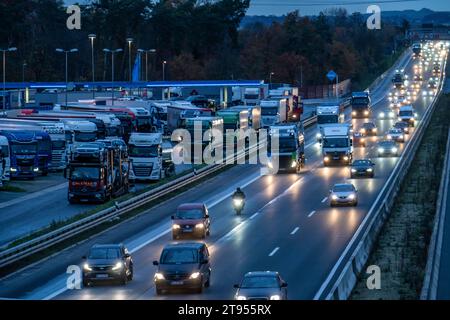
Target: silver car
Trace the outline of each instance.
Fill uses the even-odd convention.
[[[330,206],[343,205],[351,205],[356,206],[358,203],[357,190],[353,184],[349,183],[341,183],[339,184],[335,184],[330,192]]]
[[[241,284],[235,284],[234,286],[237,290],[235,294],[235,300],[287,300],[287,284],[280,276],[278,272],[270,271],[258,271],[254,272],[249,272],[245,274]]]
[[[392,128],[386,133],[386,137],[389,141],[390,140],[398,142],[404,142],[405,140],[405,136],[403,130],[398,128]]]

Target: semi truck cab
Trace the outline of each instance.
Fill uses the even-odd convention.
[[[304,167],[305,161],[305,143],[304,134],[300,132],[296,124],[280,124],[278,125],[270,126],[269,131],[270,138],[269,141],[269,169],[275,169],[274,161],[278,161],[278,170],[299,173],[302,167]],[[272,150],[271,145],[272,138],[278,138],[278,150]]]
[[[322,151],[324,166],[327,166],[333,163],[343,163],[348,165],[351,164],[353,156],[353,144],[351,131],[351,127],[347,124],[337,124],[337,125],[325,127],[323,128]]]
[[[129,140],[128,149],[129,156],[131,161],[130,180],[134,181],[138,180],[141,181],[150,180],[157,181],[164,178],[164,173],[162,159],[162,133],[132,133]]]
[[[351,101],[352,113],[352,118],[370,118],[372,113],[372,111],[371,100],[368,92],[356,92],[352,93]]]

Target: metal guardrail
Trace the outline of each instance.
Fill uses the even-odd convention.
[[[445,157],[443,164],[441,178],[436,206],[436,211],[433,230],[429,246],[425,277],[424,278],[424,283],[421,294],[421,300],[436,300],[437,296],[438,283],[439,279],[440,260],[442,245],[444,228],[444,224],[446,217],[446,196],[448,193],[448,184],[450,177],[450,131],[449,129],[447,140]]]
[[[209,165],[194,172],[182,176],[174,180],[118,204],[72,223],[6,250],[0,252],[0,268],[4,267],[57,244],[71,237],[75,236],[91,229],[105,222],[118,217],[147,204],[152,201],[191,184],[225,167],[227,162],[226,163]],[[313,116],[302,121],[305,128],[310,126],[317,121],[317,117]],[[245,151],[245,157],[250,151],[256,147],[252,146]],[[244,156],[237,154],[238,158]]]
[[[386,220],[394,203],[396,196],[414,158],[425,131],[429,123],[438,99],[442,93],[442,91],[445,75],[446,60],[442,71],[440,89],[418,125],[404,151],[388,180],[361,224],[348,245],[317,293],[314,299],[327,300],[336,299],[343,300],[348,298],[351,293],[359,275],[362,271],[369,257],[372,248],[377,238],[378,233]]]

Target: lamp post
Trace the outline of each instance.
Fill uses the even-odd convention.
[[[274,72],[270,72],[269,77],[269,89],[271,89],[272,85],[272,76],[276,74]]]
[[[112,78],[111,82],[112,96],[112,105],[114,105],[114,57],[115,53],[118,53],[123,51],[123,49],[106,49],[106,48],[102,50],[106,53],[111,53],[112,59]]]
[[[0,49],[1,52],[2,50],[3,56],[3,94],[2,105],[2,109],[6,110],[6,52],[12,52],[17,50],[17,48],[13,47],[9,47],[11,48],[4,49]]]
[[[91,56],[92,70],[92,74],[93,90],[92,88],[93,93],[93,97],[95,100],[95,89],[94,85],[95,81],[95,69],[94,50],[94,40],[96,39],[96,35],[94,34],[89,34],[88,37],[90,39],[91,43]]]
[[[145,53],[145,81],[148,82],[148,53],[155,53],[156,51],[156,49],[147,49],[149,50],[143,49],[138,49],[138,52],[143,53]]]
[[[27,66],[27,64],[25,60],[22,65],[22,82],[24,85],[25,81],[25,69]]]
[[[131,59],[131,46],[134,40],[133,38],[127,38],[126,41],[128,42],[129,56],[129,81],[132,82],[132,75],[131,62],[132,64]]]
[[[61,53],[65,53],[65,86],[66,84],[65,93],[65,103],[67,107],[68,101],[68,54],[70,53],[74,53],[78,52],[78,49],[74,48],[69,50],[66,50],[58,48],[57,50],[56,48],[56,52]]]
[[[163,78],[162,80],[165,81],[165,67],[167,63],[167,62],[165,59],[162,64]]]

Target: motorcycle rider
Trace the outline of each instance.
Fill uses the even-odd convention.
[[[245,193],[240,189],[242,188],[238,187],[237,188],[232,197],[234,199],[241,198],[239,199],[245,200]]]

